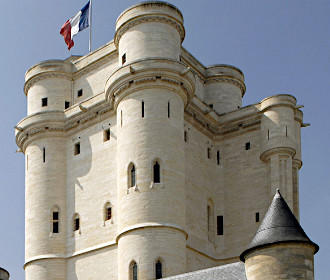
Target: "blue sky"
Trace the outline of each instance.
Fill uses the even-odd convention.
[[[329,235],[330,229],[330,212],[329,208],[330,196],[330,146],[328,142],[330,138],[329,88],[330,62],[330,0],[279,0],[275,1],[255,0],[172,0],[171,3],[175,5],[182,11],[185,18],[186,38],[183,44],[203,64],[208,65],[220,63],[231,64],[245,72],[247,91],[243,101],[244,105],[258,102],[268,96],[280,93],[289,93],[296,96],[299,104],[305,105],[304,111],[304,121],[312,126],[302,129],[303,166],[300,172],[300,192],[301,224],[312,240],[320,245],[320,252],[316,255],[315,262],[316,280],[328,280],[330,253]],[[85,55],[88,51],[88,31],[81,32],[75,39],[75,47],[69,53],[59,32],[62,24],[85,4],[86,0],[67,1],[63,0],[49,1],[39,0],[27,1],[11,0],[2,2],[2,15],[0,19],[2,28],[1,43],[1,68],[0,79],[2,87],[0,98],[1,135],[0,140],[1,153],[0,164],[0,266],[9,270],[14,280],[24,279],[24,155],[15,152],[14,129],[15,124],[26,115],[26,99],[23,92],[24,74],[27,69],[40,61],[53,58],[63,59],[71,55]],[[113,39],[116,18],[124,9],[139,2],[134,0],[104,1],[94,0],[94,9],[93,44],[95,49]]]

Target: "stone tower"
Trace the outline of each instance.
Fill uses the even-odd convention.
[[[245,264],[247,280],[258,280],[265,279],[274,280],[283,279],[287,280],[292,279],[297,279],[314,280],[314,255],[319,249],[318,245],[311,241],[305,233],[278,190],[277,190],[273,200],[253,240],[246,250],[241,254],[240,258]]]
[[[301,166],[300,130],[304,125],[302,112],[291,94],[282,94],[269,97],[257,103],[242,108],[242,99],[246,90],[243,72],[234,66],[221,64],[204,66],[181,46],[185,33],[182,13],[171,4],[158,1],[148,1],[129,8],[118,17],[114,40],[85,56],[73,56],[64,60],[48,60],[31,67],[26,73],[24,91],[27,97],[27,115],[15,128],[17,145],[25,155],[26,173],[25,197],[26,201],[25,268],[27,280],[80,280],[95,279],[146,280],[165,277],[236,262],[254,235],[272,199],[275,187],[279,187],[295,216],[299,218],[298,183],[298,171]]]
[[[9,276],[10,276],[8,271],[0,267],[0,279],[3,280],[9,280]]]

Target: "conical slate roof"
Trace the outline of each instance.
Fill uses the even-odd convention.
[[[278,188],[270,206],[254,238],[248,247],[240,256],[241,261],[245,262],[245,256],[251,251],[264,246],[272,244],[292,242],[306,243],[310,244],[315,247],[314,254],[319,250],[319,246],[311,241],[306,234],[302,228],[287,204],[281,195]]]

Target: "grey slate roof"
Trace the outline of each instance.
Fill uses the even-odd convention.
[[[271,244],[293,242],[306,243],[311,244],[314,248],[314,254],[318,251],[319,247],[309,239],[285,201],[278,190],[277,190],[272,202],[254,238],[246,250],[240,255],[240,258],[244,263],[246,254],[258,248],[266,246]]]
[[[216,267],[197,271],[189,273],[181,274],[176,276],[165,278],[163,279],[170,280],[246,280],[245,268],[243,263],[239,262],[229,264]]]

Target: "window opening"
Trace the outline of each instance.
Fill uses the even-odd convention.
[[[251,149],[251,145],[250,142],[247,142],[245,145],[245,150],[250,150]]]
[[[41,102],[42,100],[42,107],[44,107],[48,106],[48,98],[42,98]]]
[[[134,187],[136,184],[136,170],[134,164],[132,164],[129,169],[129,187]]]
[[[45,164],[46,160],[46,150],[44,146],[43,148],[43,161]]]
[[[220,165],[220,152],[218,149],[217,154],[217,165]]]
[[[268,128],[267,135],[268,141],[270,138],[270,132]]]
[[[170,118],[170,102],[168,102],[168,118]]]
[[[58,211],[54,211],[52,214],[52,232],[55,233],[59,233],[59,213]]]
[[[156,183],[160,183],[160,166],[158,162],[156,161],[153,167],[153,182]]]
[[[65,109],[68,109],[70,106],[70,102],[69,101],[65,101]]]
[[[210,157],[211,149],[209,148],[207,148],[207,158],[210,159]]]
[[[288,129],[286,125],[286,137],[288,137]]]
[[[222,235],[224,234],[223,221],[223,216],[217,216],[217,235]]]
[[[78,214],[76,214],[74,218],[74,231],[76,231],[80,230],[80,219]]]
[[[126,53],[122,55],[122,65],[126,63]]]
[[[184,140],[187,144],[188,140],[188,134],[186,130],[184,132]]]
[[[83,89],[79,89],[77,92],[77,96],[79,97],[83,96]]]
[[[130,278],[132,280],[137,280],[138,278],[138,268],[136,262],[132,262],[130,266],[130,275],[131,273]]]
[[[105,209],[105,219],[106,221],[111,219],[112,217],[112,209],[109,203],[107,203]]]
[[[105,142],[110,140],[110,129],[107,129],[103,131],[103,141]]]
[[[209,106],[212,110],[214,106],[213,104],[209,104]]]
[[[156,279],[160,279],[163,278],[162,273],[162,264],[160,260],[159,259],[156,263],[156,268],[155,266],[156,274]]]
[[[145,109],[144,102],[143,100],[142,102],[142,106],[141,104],[142,108],[142,118],[144,118]]]
[[[74,149],[74,155],[76,155],[80,154],[80,142],[79,142],[75,144]]]
[[[260,216],[258,211],[255,215],[255,219],[257,223],[260,221]]]

